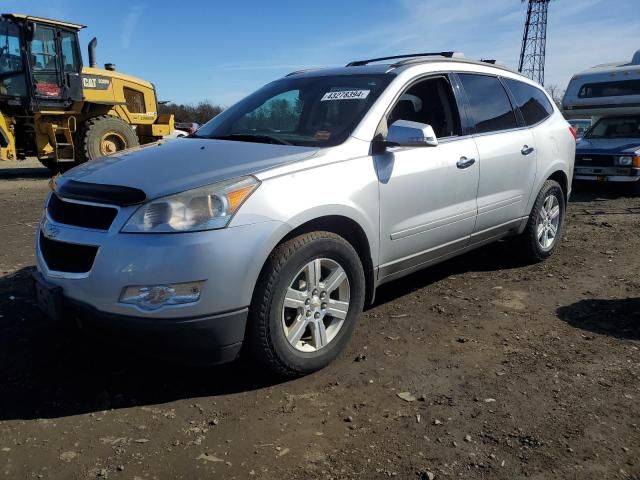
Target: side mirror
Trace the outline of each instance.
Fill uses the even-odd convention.
[[[396,120],[389,128],[385,143],[388,146],[422,147],[429,146],[434,147],[439,144],[434,131],[430,125],[406,120]]]

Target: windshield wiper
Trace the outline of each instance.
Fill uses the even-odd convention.
[[[252,142],[253,141],[262,143],[266,143],[284,145],[292,145],[292,143],[282,139],[268,135],[258,134],[234,133],[234,134],[206,137],[207,138],[222,140],[231,140]]]

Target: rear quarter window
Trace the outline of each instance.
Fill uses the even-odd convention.
[[[514,99],[524,118],[526,125],[529,126],[536,124],[552,115],[553,108],[545,93],[537,87],[512,79],[504,78],[505,83],[513,95]]]
[[[502,84],[498,78],[490,75],[470,74],[459,74],[469,103],[471,119],[475,125],[476,133],[486,133],[502,131],[518,127],[516,116],[508,96]]]

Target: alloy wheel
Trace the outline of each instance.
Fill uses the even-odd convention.
[[[344,269],[334,260],[326,258],[318,258],[312,260],[303,267],[294,278],[286,292],[282,312],[282,325],[286,339],[296,350],[304,352],[314,352],[324,348],[334,340],[344,325],[349,308],[350,294],[350,287],[348,278]]]
[[[536,232],[536,236],[539,246],[546,251],[552,248],[556,241],[561,218],[560,219],[561,210],[559,202],[555,195],[548,195],[545,199],[539,212]]]

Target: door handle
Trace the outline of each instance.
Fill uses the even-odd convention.
[[[460,169],[465,169],[471,166],[475,163],[475,159],[471,158],[470,159],[464,156],[460,158],[456,164],[456,166]]]
[[[528,145],[524,145],[522,149],[521,150],[522,155],[524,155],[526,156],[534,152],[534,147],[529,147]]]

